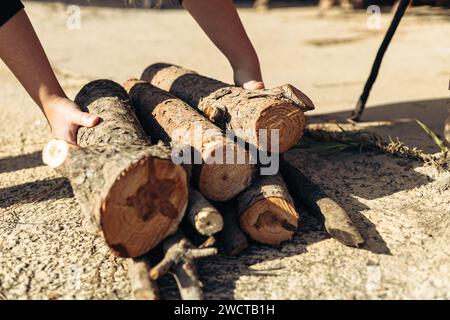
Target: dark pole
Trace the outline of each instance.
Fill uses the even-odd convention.
[[[400,0],[399,4],[392,21],[388,29],[381,45],[378,51],[369,76],[366,82],[362,93],[350,118],[351,120],[355,121],[359,121],[362,115],[372,87],[375,82],[385,53],[406,10],[409,4],[410,0]]]

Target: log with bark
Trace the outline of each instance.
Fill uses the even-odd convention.
[[[281,172],[293,196],[306,206],[312,213],[320,217],[329,235],[347,246],[358,247],[364,243],[364,239],[344,209],[337,203],[329,197],[326,194],[318,185],[314,183],[298,169],[293,166],[287,161],[282,158],[281,165]]]
[[[199,110],[210,120],[218,125],[223,129],[228,129],[241,139],[262,150],[268,150],[274,152],[284,152],[290,149],[302,137],[305,127],[305,119],[304,112],[313,109],[314,105],[308,97],[299,90],[290,85],[285,85],[269,90],[247,90],[199,75],[193,71],[178,66],[162,63],[150,65],[143,73],[141,79],[147,81],[156,86],[171,93]],[[277,135],[279,136],[279,144],[276,140]],[[275,143],[272,144],[272,137]]]
[[[246,236],[240,228],[239,222],[234,204],[233,202],[229,202],[225,203],[220,203],[219,209],[222,213],[224,221],[224,225],[223,230],[220,234],[220,237],[223,243],[226,254],[231,256],[235,256],[239,254],[243,251],[248,248],[248,241]]]
[[[162,145],[151,145],[145,133],[127,101],[128,95],[120,85],[108,80],[100,80],[88,84],[81,90],[76,99],[77,104],[85,111],[98,115],[102,120],[95,128],[80,128],[77,135],[80,148],[59,140],[51,141],[44,150],[43,156],[45,163],[56,169],[69,180],[85,217],[84,221],[89,230],[101,234],[115,254],[124,257],[137,257],[149,251],[170,234],[175,233],[187,207],[188,197],[188,187],[187,174],[183,167],[173,164],[170,157],[170,150]]]
[[[150,266],[146,260],[140,259],[133,259],[129,258],[127,262],[128,262],[128,276],[130,283],[134,299],[139,300],[159,300],[159,295],[158,288],[155,282],[151,280],[149,276]]]
[[[209,248],[197,249],[186,239],[181,231],[178,231],[175,235],[167,239],[163,245],[165,255],[162,261],[155,266],[150,272],[151,279],[156,280],[162,277],[170,271],[172,271],[176,280],[178,288],[179,288],[182,300],[202,300],[203,298],[202,284],[199,279],[194,261],[196,259],[207,257],[217,254],[217,249],[213,248]]]
[[[221,130],[187,104],[168,93],[144,81],[130,80],[124,85],[129,93],[131,101],[142,124],[147,133],[155,139],[176,145],[188,145],[194,149],[193,157],[188,150],[191,159],[187,159],[195,164],[193,172],[193,179],[204,196],[211,200],[218,201],[227,201],[235,196],[250,184],[254,173],[254,166],[251,162],[249,156],[244,147],[225,136]]]
[[[186,213],[185,217],[188,221],[195,229],[199,234],[206,236],[210,236],[215,234],[219,232],[223,229],[223,219],[220,213],[209,201],[205,199],[201,193],[193,188],[190,188],[189,195],[189,204]]]
[[[299,216],[288,190],[280,174],[268,176],[261,176],[256,179],[253,184],[236,198],[237,210],[239,217],[241,228],[254,240],[261,243],[272,245],[277,245],[292,238],[298,226]]]

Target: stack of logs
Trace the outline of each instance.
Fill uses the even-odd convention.
[[[325,228],[331,235],[347,245],[358,246],[363,243],[363,239],[343,209],[326,195],[296,168],[281,158],[281,173],[270,175],[258,174],[258,159],[249,153],[252,148],[277,155],[287,151],[297,143],[305,129],[305,112],[314,108],[312,102],[299,90],[287,84],[270,90],[250,91],[202,76],[192,71],[173,65],[159,63],[151,65],[143,73],[140,80],[129,80],[122,86],[110,80],[98,80],[85,85],[74,100],[85,111],[98,115],[102,120],[96,127],[79,129],[77,147],[54,139],[45,148],[43,154],[44,162],[68,178],[84,214],[84,222],[88,230],[100,234],[116,255],[128,259],[128,268],[132,289],[136,299],[156,299],[158,295],[155,281],[170,271],[175,275],[182,299],[203,299],[203,294],[194,263],[194,259],[217,254],[217,243],[228,255],[237,255],[248,246],[248,238],[267,245],[277,245],[292,238],[298,226],[299,217],[293,198],[305,204],[307,208],[323,217]],[[147,254],[151,252],[161,251],[165,255],[151,267]],[[278,131],[279,143],[272,143],[271,134]],[[260,136],[262,131],[267,133],[267,137]]]

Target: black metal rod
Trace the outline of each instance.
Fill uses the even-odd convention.
[[[392,20],[381,45],[379,48],[374,62],[369,76],[366,82],[362,93],[350,118],[351,120],[356,121],[360,121],[362,115],[371,90],[375,82],[385,53],[390,43],[401,20],[409,4],[410,0],[400,0],[400,2]]]

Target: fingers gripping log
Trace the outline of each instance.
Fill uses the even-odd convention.
[[[291,239],[298,226],[299,215],[296,210],[294,203],[280,174],[269,176],[261,176],[257,178],[253,184],[236,198],[237,210],[240,220],[241,228],[254,240],[261,243],[272,245],[277,245],[284,241]]]
[[[290,85],[286,85],[270,90],[259,90],[251,91],[202,76],[192,71],[171,64],[158,63],[150,66],[143,72],[141,79],[147,81],[156,86],[171,93],[201,111],[209,119],[218,125],[223,129],[227,129],[235,133],[238,137],[260,149],[283,153],[290,149],[302,137],[305,127],[304,111],[314,109],[314,105],[308,97],[299,90]],[[275,131],[279,137],[279,145],[276,140],[272,141],[276,136]]]
[[[281,171],[292,194],[297,200],[305,204],[309,210],[323,219],[324,225],[329,235],[344,244],[349,246],[356,247],[362,245],[365,241],[345,210],[337,203],[326,195],[324,191],[319,186],[315,184],[299,170],[282,158],[281,165]]]
[[[157,280],[171,270],[173,271],[181,296],[183,300],[203,300],[202,284],[199,280],[194,262],[195,259],[211,256],[217,254],[217,249],[213,248],[196,249],[184,236],[180,231],[172,237],[166,240],[163,246],[164,247],[165,255],[164,259],[150,271],[150,276],[153,280]]]
[[[78,133],[78,142],[82,147],[70,146],[62,141],[51,141],[44,151],[44,161],[68,178],[84,214],[87,225],[101,234],[114,252],[121,257],[137,257],[149,251],[168,235],[175,233],[187,207],[188,191],[186,171],[180,166],[174,165],[170,159],[170,150],[160,145],[151,146],[146,135],[127,102],[127,94],[121,86],[111,81],[103,80],[90,83],[81,90],[76,100],[83,110],[99,115],[103,121],[94,128],[81,128]]]
[[[147,133],[154,138],[177,145],[190,145],[201,158],[197,160],[195,154],[193,158],[201,163],[194,166],[193,178],[199,189],[207,198],[216,201],[225,201],[231,199],[248,186],[251,182],[255,167],[249,162],[249,156],[244,147],[225,136],[221,130],[184,102],[164,91],[151,85],[147,81],[129,80],[125,85],[137,114]]]
[[[189,196],[189,203],[188,208],[186,212],[186,218],[193,227],[202,235],[206,236],[210,236],[217,233],[221,231],[223,227],[223,219],[220,213],[211,203],[206,200],[200,192],[190,187]]]

